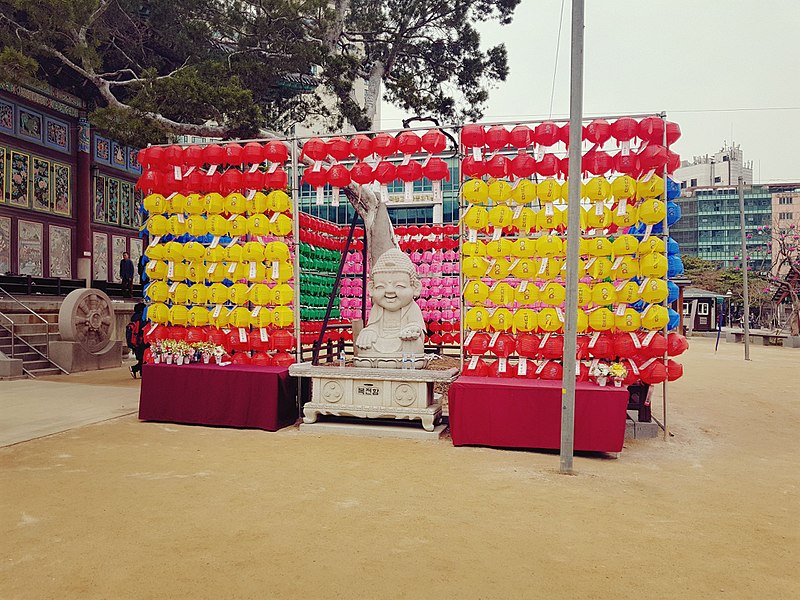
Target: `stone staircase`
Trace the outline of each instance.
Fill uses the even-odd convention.
[[[62,370],[47,358],[48,352],[48,341],[60,340],[58,326],[58,305],[40,307],[34,314],[25,307],[5,296],[0,299],[0,351],[8,357],[23,360],[23,373],[31,377],[37,377],[61,374]]]

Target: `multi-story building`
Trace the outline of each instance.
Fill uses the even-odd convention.
[[[772,223],[773,233],[772,250],[774,256],[778,253],[778,236],[782,233],[788,233],[791,228],[797,230],[793,235],[800,235],[800,183],[792,191],[788,189],[773,193],[772,200],[772,208],[773,218]]]
[[[743,153],[739,146],[734,144],[729,145],[725,144],[721,150],[713,155],[696,156],[690,161],[683,161],[681,167],[677,169],[673,177],[676,181],[680,182],[682,190],[699,187],[738,185],[738,176],[742,176],[745,184],[753,183],[752,161],[744,162]]]
[[[0,273],[49,277],[90,279],[100,281],[119,281],[119,264],[123,252],[129,252],[134,262],[142,255],[143,241],[139,236],[141,194],[134,187],[141,170],[137,160],[137,149],[122,145],[90,127],[86,117],[87,105],[78,98],[41,83],[32,82],[24,85],[0,84]]]

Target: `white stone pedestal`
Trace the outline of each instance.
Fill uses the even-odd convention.
[[[304,423],[315,423],[319,415],[329,415],[365,418],[388,418],[412,420],[419,419],[426,431],[433,431],[435,425],[441,418],[442,405],[434,396],[433,387],[436,382],[451,382],[457,377],[458,369],[438,370],[408,370],[350,367],[313,366],[309,363],[301,363],[290,366],[290,375],[311,378],[312,401],[303,406]]]

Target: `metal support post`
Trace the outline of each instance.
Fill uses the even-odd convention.
[[[750,360],[749,315],[750,306],[749,301],[748,276],[748,269],[746,239],[744,189],[744,185],[743,176],[738,176],[738,193],[740,216],[741,249],[742,255],[743,293],[744,312],[743,317],[745,360]]]

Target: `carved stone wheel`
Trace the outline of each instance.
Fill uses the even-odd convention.
[[[90,288],[75,290],[68,294],[64,300],[59,311],[59,331],[62,340],[78,342],[85,350],[91,353],[99,352],[104,349],[111,343],[115,325],[114,311],[110,300],[105,293],[96,289]]]

